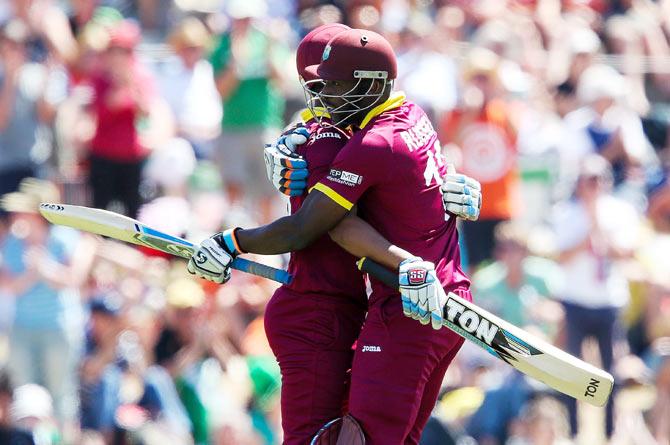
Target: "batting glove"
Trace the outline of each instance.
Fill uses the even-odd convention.
[[[413,257],[402,262],[399,267],[399,287],[401,295],[404,315],[414,319],[425,325],[430,322],[435,330],[441,329],[443,320],[443,309],[447,301],[447,297],[437,276],[433,262],[424,261],[418,257]]]
[[[443,207],[445,211],[465,220],[475,221],[479,218],[482,202],[481,184],[476,180],[463,174],[457,174],[451,164],[448,169],[448,173],[443,178],[441,188]]]
[[[226,283],[231,277],[231,266],[233,261],[241,252],[238,246],[235,236],[235,229],[231,229],[218,233],[202,242],[200,246],[191,257],[188,263],[187,268],[188,272],[201,278],[220,284]]]
[[[268,179],[277,190],[286,195],[291,196],[300,196],[305,192],[307,185],[308,170],[307,169],[307,163],[303,157],[295,152],[297,147],[305,143],[309,139],[310,133],[305,127],[296,127],[281,135],[275,143],[266,145],[264,151],[264,158],[266,166],[266,172]]]

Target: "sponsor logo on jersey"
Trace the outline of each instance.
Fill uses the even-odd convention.
[[[370,345],[363,345],[361,352],[381,352],[381,348],[380,346]]]
[[[344,185],[353,186],[361,184],[364,176],[342,170],[331,169],[328,178],[330,180]]]
[[[459,326],[466,331],[485,343],[491,346],[499,327],[491,322],[487,319],[468,309],[464,305],[449,297],[446,304],[445,315],[449,321]]]
[[[339,133],[335,132],[322,132],[315,135],[314,140],[318,140],[324,138],[333,138],[342,139],[342,137]]]

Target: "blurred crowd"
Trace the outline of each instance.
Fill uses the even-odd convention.
[[[617,381],[612,402],[602,409],[574,403],[470,345],[465,346],[447,375],[439,402],[422,438],[422,444],[542,445],[593,444],[670,444],[670,23],[669,0],[1,0],[0,13],[0,444],[210,444],[267,445],[281,443],[278,401],[281,378],[263,331],[263,310],[276,284],[239,272],[222,288],[189,277],[181,260],[49,224],[36,212],[39,202],[61,202],[105,208],[130,215],[158,229],[198,241],[224,227],[260,224],[282,215],[287,204],[266,180],[261,147],[279,134],[305,104],[294,65],[294,49],[302,36],[321,23],[338,22],[379,31],[393,43],[400,64],[396,88],[426,109],[440,135],[444,153],[460,171],[481,181],[484,198],[480,221],[459,223],[463,258],[472,277],[475,302],[507,320],[612,373]],[[262,262],[284,267],[286,257],[263,257]]]

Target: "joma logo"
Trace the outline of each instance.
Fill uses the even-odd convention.
[[[315,135],[314,140],[318,140],[324,138],[333,138],[342,139],[341,135],[335,132],[322,132]]]
[[[373,346],[365,345],[362,348],[362,352],[381,352],[381,347],[377,346]]]
[[[450,298],[446,304],[447,308],[446,311],[447,319],[453,323],[457,324],[469,333],[474,335],[487,344],[491,345],[495,336],[499,329],[496,325],[492,323],[488,320],[480,316],[455,300]]]

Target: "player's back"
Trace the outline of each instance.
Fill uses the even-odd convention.
[[[334,242],[326,234],[307,247],[299,251],[292,252],[288,270],[294,277],[291,284],[284,287],[297,292],[322,297],[346,298],[362,304],[367,304],[364,279],[356,266],[356,259]],[[309,174],[307,187],[310,188],[329,173],[331,164],[342,147],[346,144],[348,137],[346,133],[335,128],[324,128],[314,121],[306,119],[306,124],[311,135],[308,142],[298,147],[297,152],[304,157],[308,164]],[[295,213],[301,207],[307,195],[290,197],[290,212]]]

